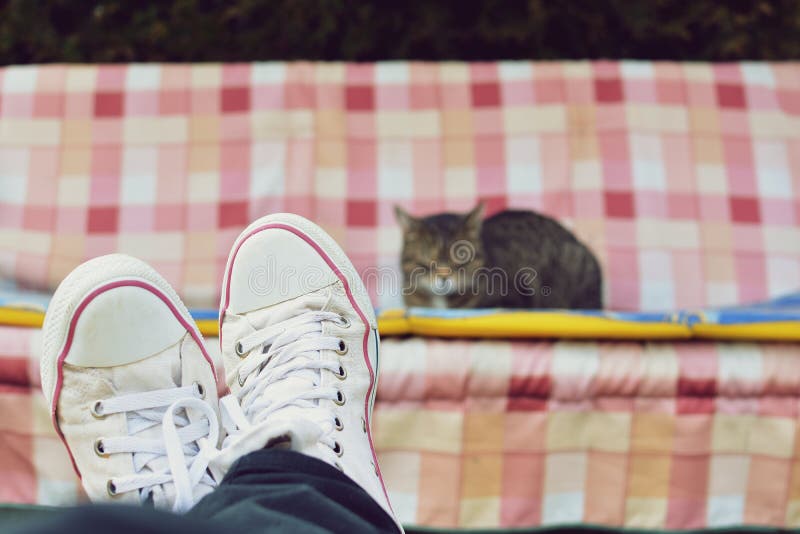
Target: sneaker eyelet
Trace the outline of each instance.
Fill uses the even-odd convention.
[[[335,441],[333,450],[340,458],[343,454],[343,446],[337,441]]]
[[[99,419],[103,419],[107,416],[102,411],[102,400],[98,400],[94,402],[90,409],[91,413],[95,418]]]
[[[362,428],[363,432],[366,433],[367,433],[367,428],[366,421],[364,417],[365,416],[361,416]]]
[[[337,326],[342,327],[340,328],[346,329],[350,328],[351,324],[350,320],[344,316],[340,316],[340,320],[337,322]]]
[[[336,416],[334,420],[334,426],[337,431],[340,431],[344,429],[343,423],[340,417]]]
[[[108,495],[112,497],[116,497],[118,495],[116,487],[112,479],[109,479],[106,486]]]
[[[246,381],[247,376],[243,378],[237,374],[238,383],[240,387],[243,387]]]
[[[241,342],[237,342],[234,347],[235,351],[235,352],[240,358],[244,358],[246,355],[246,353]]]
[[[340,365],[339,368],[338,373],[334,373],[336,377],[340,380],[344,380],[347,376],[347,372],[345,368],[344,367]]]
[[[336,353],[340,355],[346,355],[348,351],[348,347],[344,340],[339,340],[339,345],[337,350],[336,348]]]
[[[95,453],[98,457],[105,458],[109,457],[109,453],[105,451],[102,438],[97,438],[94,442],[93,448]]]
[[[193,384],[194,388],[195,386],[197,396],[201,399],[205,399],[205,389],[203,385],[199,382],[195,381]]]
[[[337,395],[336,399],[333,399],[333,402],[340,406],[345,404],[346,402],[346,398],[344,394],[341,390],[337,390]]]

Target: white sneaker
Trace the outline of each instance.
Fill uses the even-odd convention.
[[[128,256],[117,254],[96,258],[78,267],[60,284],[48,308],[43,329],[44,344],[41,365],[42,388],[51,409],[54,426],[64,442],[91,501],[146,503],[183,512],[217,485],[206,469],[218,443],[217,394],[214,366],[203,345],[201,337],[186,309],[168,283],[147,264]]]
[[[366,490],[389,514],[393,514],[380,473],[370,433],[370,423],[377,382],[378,344],[377,323],[367,292],[349,259],[331,237],[307,219],[291,214],[273,214],[254,222],[238,237],[229,256],[224,276],[220,310],[220,342],[230,394],[219,401],[223,425],[229,433],[214,464],[224,474],[241,455],[266,447],[279,447],[297,451],[333,464]]]

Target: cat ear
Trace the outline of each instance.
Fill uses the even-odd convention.
[[[408,231],[416,227],[417,223],[417,219],[411,215],[398,205],[395,205],[394,209],[397,222],[398,222],[404,231]]]
[[[480,230],[482,224],[485,205],[482,201],[479,204],[464,216],[464,226],[467,230],[476,232]]]

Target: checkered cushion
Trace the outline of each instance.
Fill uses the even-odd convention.
[[[394,508],[405,524],[448,527],[525,527],[579,522],[613,526],[679,529],[745,524],[800,527],[800,362],[797,345],[775,344],[529,342],[428,340],[411,338],[384,340],[381,349],[381,373],[373,425],[374,440]],[[0,327],[0,430],[0,467],[5,483],[0,486],[0,501],[70,505],[83,497],[62,444],[52,429],[46,404],[38,388],[39,329]],[[218,340],[208,339],[213,354]]]
[[[417,213],[467,209],[483,198],[492,212],[506,207],[535,208],[563,220],[597,252],[605,271],[607,305],[624,310],[698,307],[753,301],[800,287],[800,63],[686,64],[635,62],[499,63],[448,63],[308,64],[35,66],[0,68],[0,275],[32,288],[52,288],[79,262],[100,254],[121,250],[149,261],[175,285],[191,306],[214,306],[228,247],[246,222],[271,211],[294,211],[318,221],[340,241],[366,277],[376,303],[386,308],[400,303],[397,268],[400,232],[393,219],[392,204],[399,203]]]

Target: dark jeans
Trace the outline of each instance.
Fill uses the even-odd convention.
[[[145,507],[117,505],[89,505],[72,508],[39,519],[25,525],[17,533],[106,532],[110,533],[217,534],[229,532],[236,534],[251,534],[271,532],[312,533],[337,532],[347,533],[374,532],[398,533],[397,528],[389,515],[360,487],[348,477],[333,467],[317,459],[294,452],[281,450],[260,450],[244,456],[235,464],[219,486],[182,516]]]

